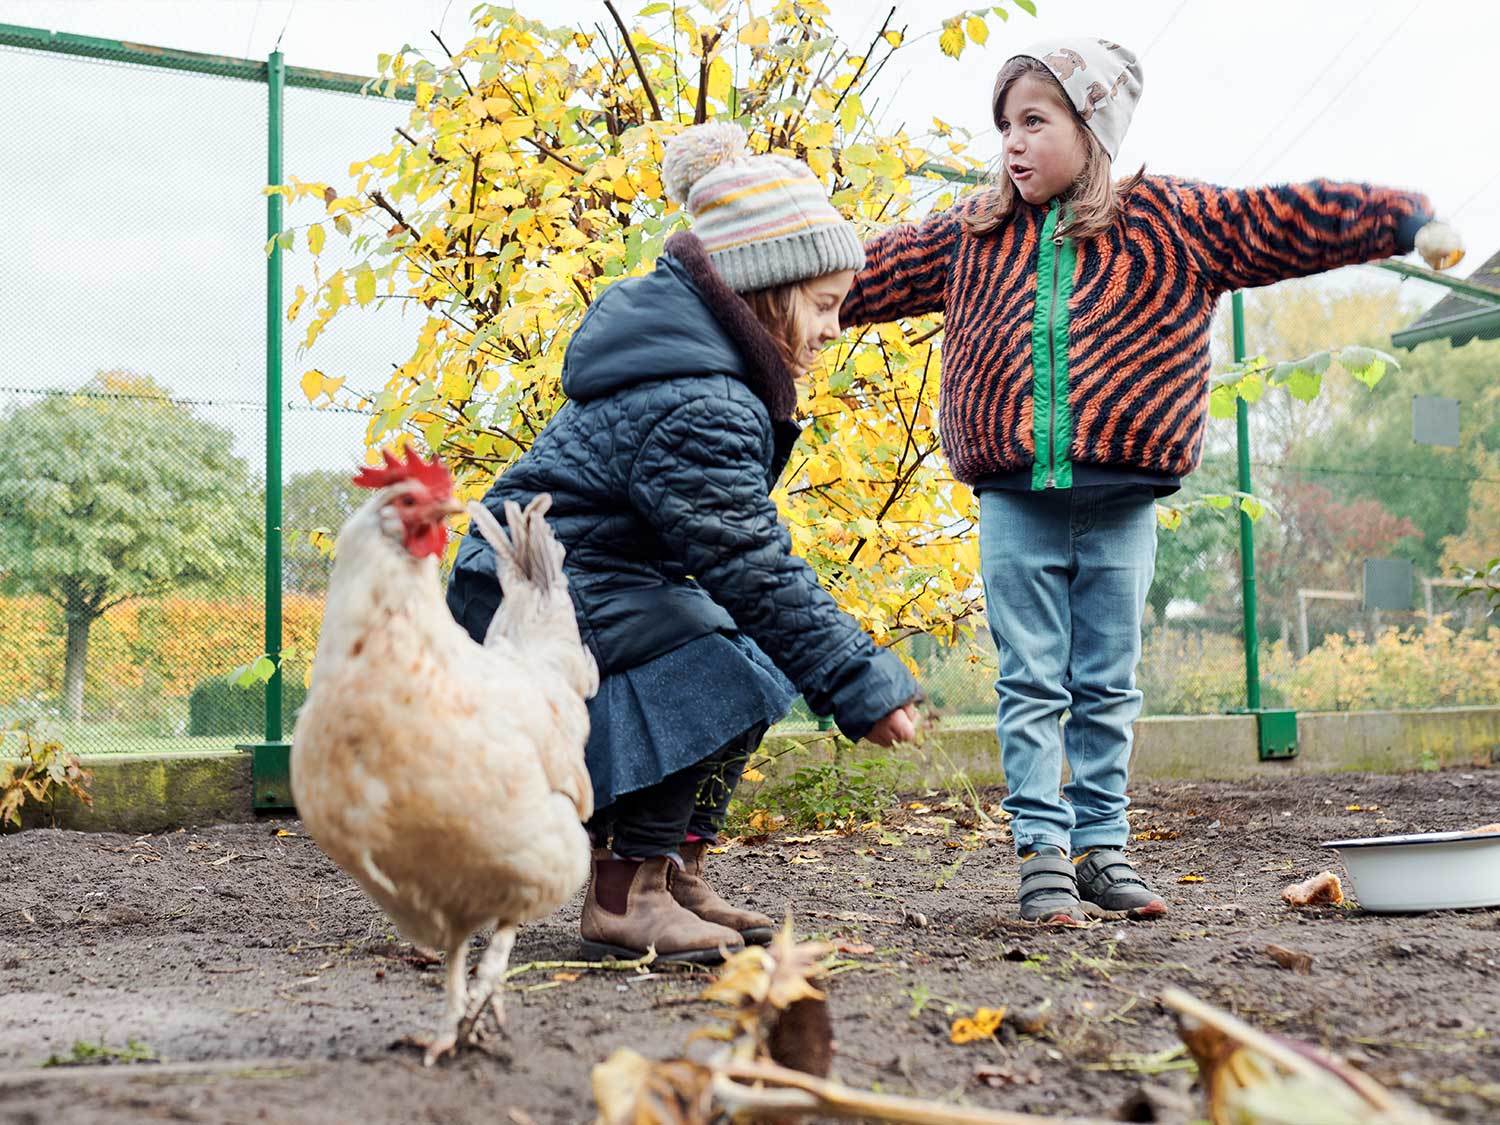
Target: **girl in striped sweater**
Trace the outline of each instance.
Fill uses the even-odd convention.
[[[1109,41],[1079,38],[1041,44],[1007,61],[995,82],[992,112],[1003,139],[1005,175],[994,186],[919,224],[896,227],[874,239],[840,313],[846,327],[941,311],[945,315],[939,428],[951,468],[979,495],[981,563],[991,630],[1000,656],[998,727],[1015,844],[1021,857],[1021,917],[1066,925],[1084,921],[1083,902],[1145,918],[1166,914],[1167,906],[1126,858],[1128,758],[1141,696],[1134,683],[1145,601],[1155,568],[1155,498],[1171,493],[1199,461],[1205,431],[1211,317],[1222,293],[1409,251],[1431,211],[1424,195],[1330,181],[1233,190],[1142,171],[1113,183],[1110,168],[1141,90],[1141,69],[1133,53]],[[1059,795],[1064,753],[1072,776]]]

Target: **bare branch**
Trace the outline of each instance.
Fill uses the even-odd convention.
[[[606,6],[620,31],[652,108],[654,118],[659,121],[663,120],[661,110],[632,39],[612,0],[604,0]]]

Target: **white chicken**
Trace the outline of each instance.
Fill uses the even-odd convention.
[[[354,483],[377,490],[340,531],[309,694],[295,724],[291,790],[310,837],[388,913],[406,939],[446,954],[446,1007],[435,1036],[414,1036],[428,1066],[474,1036],[487,1010],[503,1029],[501,985],[519,924],[546,916],[571,897],[588,875],[590,844],[582,822],[592,813],[592,791],[583,753],[589,727],[585,701],[598,689],[598,669],[580,639],[561,564],[563,551],[543,518],[551,499],[540,495],[523,511],[508,504],[509,541],[490,512],[473,503],[469,512],[495,550],[503,600],[482,647],[474,643],[445,607],[437,567],[447,542],[446,518],[460,512],[446,467],[408,453],[405,462],[386,452],[384,467],[363,469]],[[466,952],[471,935],[495,927],[469,995]]]

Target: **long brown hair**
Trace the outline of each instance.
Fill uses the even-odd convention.
[[[1084,140],[1086,151],[1084,167],[1068,196],[1068,218],[1058,235],[1079,238],[1105,233],[1118,216],[1122,199],[1135,189],[1145,174],[1144,166],[1132,175],[1117,183],[1111,180],[1112,162],[1099,140],[1086,126],[1055,77],[1041,61],[1027,56],[1018,56],[1005,63],[997,77],[993,98],[994,114],[998,122],[1005,95],[1022,76],[1033,75],[1044,80],[1059,106],[1064,107]],[[977,198],[973,208],[962,219],[966,233],[978,235],[991,233],[1009,221],[1019,205],[1020,196],[1009,176],[1002,167],[989,190]]]
[[[802,282],[793,282],[762,289],[746,292],[741,295],[772,338],[780,355],[795,377],[804,373],[798,362],[798,357],[806,337],[803,321]]]

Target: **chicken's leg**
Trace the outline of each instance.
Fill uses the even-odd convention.
[[[451,938],[446,953],[446,965],[447,973],[444,1015],[436,1036],[411,1035],[404,1041],[425,1048],[423,1066],[431,1067],[444,1055],[455,1053],[458,1042],[458,1030],[468,1006],[467,971],[468,935]]]
[[[497,929],[482,957],[476,972],[476,983],[465,1026],[465,1040],[472,1040],[473,1034],[487,1009],[493,1013],[498,1029],[503,1033],[505,1029],[505,1017],[503,1003],[503,980],[517,935],[516,926],[502,926]]]

